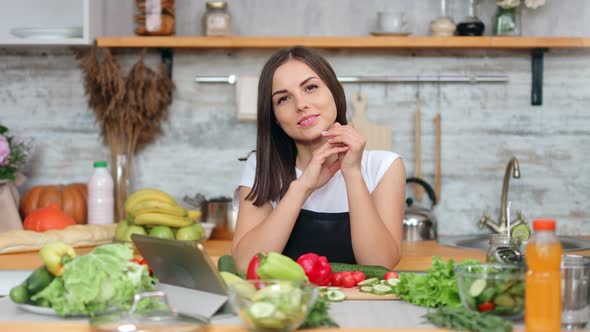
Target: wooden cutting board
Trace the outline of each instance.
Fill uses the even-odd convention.
[[[354,113],[352,120],[353,127],[360,131],[362,135],[366,138],[366,143],[365,147],[370,150],[383,150],[392,151],[392,130],[388,127],[376,125],[367,120],[366,114],[367,96],[359,92],[354,95],[352,102]]]
[[[398,295],[394,294],[378,295],[370,293],[366,293],[360,292],[359,287],[354,287],[350,288],[339,288],[346,296],[345,300],[402,300]]]

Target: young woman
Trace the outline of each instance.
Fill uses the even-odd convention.
[[[327,257],[329,261],[383,266],[392,268],[400,261],[405,194],[405,170],[402,159],[393,152],[364,150],[365,138],[346,122],[346,98],[342,87],[329,63],[314,51],[303,46],[280,50],[271,56],[262,70],[258,87],[257,134],[256,152],[249,156],[233,201],[240,206],[231,252],[239,268],[245,270],[252,257],[259,252],[280,252],[296,260],[300,255],[310,252]]]

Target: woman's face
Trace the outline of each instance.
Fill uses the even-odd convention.
[[[277,68],[274,74],[272,82],[272,100],[275,117],[285,133],[296,141],[306,141],[315,140],[321,137],[321,132],[330,128],[336,119],[337,111],[335,102],[332,93],[326,85],[308,65],[298,60],[289,60]]]

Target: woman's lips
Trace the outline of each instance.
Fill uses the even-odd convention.
[[[318,115],[310,115],[312,116],[307,116],[302,119],[299,123],[299,125],[303,127],[307,127],[313,125],[317,120],[318,119]]]

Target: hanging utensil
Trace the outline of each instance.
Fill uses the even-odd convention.
[[[365,147],[370,150],[384,150],[391,151],[392,147],[392,132],[391,128],[383,126],[379,126],[372,123],[366,118],[366,113],[367,97],[363,93],[359,92],[353,96],[352,102],[354,110],[354,115],[352,119],[353,127],[360,131],[366,139]]]
[[[434,118],[435,128],[435,174],[434,189],[439,203],[441,199],[441,100],[440,85],[439,83],[438,88],[437,107],[438,111]]]
[[[421,111],[420,90],[420,86],[421,85],[417,84],[416,95],[416,102],[415,125],[415,161],[414,178],[422,178],[421,169]],[[421,201],[424,193],[424,188],[418,184],[414,184],[414,195],[415,199]]]

